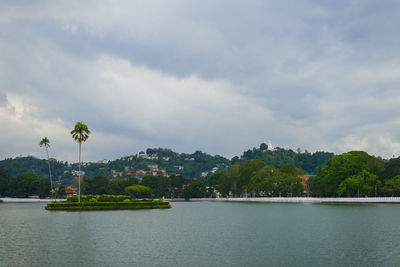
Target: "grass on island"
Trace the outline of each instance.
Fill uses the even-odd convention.
[[[67,201],[57,201],[49,202],[44,209],[49,210],[61,210],[68,211],[91,210],[110,210],[133,209],[150,209],[167,208],[171,208],[169,201],[159,200],[150,200],[144,199],[140,200],[136,199],[132,199],[128,196],[118,195],[119,196],[111,195],[81,195],[81,202],[78,202],[77,196],[71,196],[67,198]]]

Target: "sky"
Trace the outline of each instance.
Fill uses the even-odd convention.
[[[83,121],[92,133],[83,146],[82,161],[111,160],[151,148],[164,147],[182,153],[192,153],[197,150],[230,158],[270,140],[274,146],[311,151],[330,151],[338,154],[353,150],[363,150],[373,155],[387,158],[400,156],[400,15],[400,1],[323,1],[292,0],[278,1],[203,0],[199,1],[176,0],[118,1],[3,1],[0,6],[0,159],[28,155],[46,158],[46,153],[38,144],[45,135],[51,140],[50,155],[58,160],[78,162],[78,145],[69,134],[76,122]]]

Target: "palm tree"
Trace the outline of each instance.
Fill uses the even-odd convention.
[[[40,147],[44,146],[45,147],[48,160],[49,173],[51,189],[51,193],[53,193],[52,177],[51,172],[50,161],[49,156],[48,149],[50,146],[50,142],[48,138],[46,137],[45,137],[41,140],[40,145]]]
[[[78,200],[80,203],[80,194],[81,196],[80,187],[81,173],[80,169],[81,165],[81,146],[82,142],[84,142],[88,139],[90,132],[87,126],[82,122],[77,122],[74,128],[71,132],[72,138],[79,143],[79,171],[78,175],[79,179],[78,182],[79,186],[78,193]]]

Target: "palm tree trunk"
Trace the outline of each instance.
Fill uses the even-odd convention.
[[[80,202],[81,189],[80,185],[81,179],[81,173],[80,169],[81,163],[81,142],[79,142],[79,169],[78,178],[79,176],[78,183],[79,188],[78,191],[78,202]]]
[[[52,194],[53,188],[52,181],[51,170],[49,156],[48,149],[46,145],[45,149],[46,147],[47,158],[48,156],[48,162],[49,172],[50,180],[51,190],[50,190]]]

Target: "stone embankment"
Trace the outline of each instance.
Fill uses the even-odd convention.
[[[67,199],[47,199],[29,198],[0,198],[0,202],[7,203],[43,203],[47,203],[53,201],[64,201]]]
[[[400,197],[374,197],[352,198],[324,198],[302,197],[262,197],[258,198],[204,198],[200,198],[190,199],[190,201],[204,201],[227,202],[248,202],[271,203],[324,203],[328,204],[331,203],[356,204],[360,204],[364,203],[366,204],[370,203],[383,204],[400,204]],[[185,201],[182,199],[168,199],[168,201]]]

